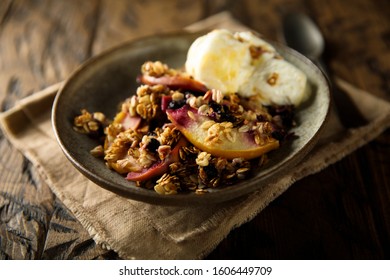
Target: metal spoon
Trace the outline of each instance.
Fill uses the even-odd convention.
[[[304,14],[296,13],[292,13],[287,15],[283,18],[282,25],[282,38],[285,44],[301,53],[313,61],[322,71],[328,80],[332,88],[333,96],[334,106],[340,121],[344,127],[358,127],[368,122],[365,119],[344,91],[343,92],[332,83],[331,75],[322,60],[322,58],[325,48],[325,40],[320,30],[311,18]]]
[[[284,40],[287,45],[301,53],[313,61],[314,63],[320,67],[320,69],[327,72],[321,60],[322,55],[325,49],[325,42],[321,32],[316,24],[307,16],[303,14],[297,14],[289,14],[285,16],[282,23],[283,37]]]

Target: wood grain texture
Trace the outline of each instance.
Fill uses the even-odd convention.
[[[333,73],[383,99],[390,100],[390,3],[385,0],[344,0],[311,1],[299,0],[245,0],[241,1],[223,0],[211,1],[203,0],[129,1],[113,0],[67,1],[33,0],[2,0],[0,4],[0,104],[1,112],[9,109],[20,99],[38,90],[64,79],[86,59],[122,42],[142,36],[176,30],[215,13],[226,10],[231,12],[236,18],[271,39],[279,40],[280,20],[284,14],[291,11],[306,12],[317,22],[323,32],[327,42],[326,59]],[[390,131],[386,130],[381,136],[344,159],[319,173],[299,181],[250,222],[236,229],[209,255],[210,259],[390,259]],[[115,252],[105,250],[96,245],[83,227],[42,181],[36,171],[26,159],[10,145],[0,131],[0,259],[118,259]]]

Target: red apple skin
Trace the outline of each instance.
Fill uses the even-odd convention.
[[[157,177],[161,176],[168,171],[170,163],[176,162],[180,160],[179,153],[180,148],[187,145],[189,143],[185,137],[181,137],[179,141],[171,152],[168,157],[167,157],[162,161],[157,162],[150,167],[144,169],[139,172],[129,172],[126,177],[127,180],[132,181],[145,181]]]
[[[174,76],[167,76],[155,77],[143,74],[145,75],[139,75],[138,80],[140,82],[149,85],[158,85],[158,84],[167,86],[172,89],[177,89],[188,90],[198,92],[205,92],[209,89],[207,87],[198,81],[194,80],[194,79],[183,76],[178,75]]]
[[[121,123],[124,130],[130,129],[135,130],[138,128],[141,123],[142,120],[141,117],[138,116],[132,117],[127,113],[125,117],[123,119]]]
[[[186,105],[178,109],[167,109],[166,111],[168,118],[192,144],[201,150],[209,153],[214,156],[222,157],[227,159],[242,158],[248,160],[259,157],[264,154],[279,147],[279,141],[271,137],[268,140],[264,145],[257,145],[254,139],[253,133],[247,132],[239,132],[237,128],[232,129],[236,136],[235,141],[230,141],[225,139],[220,142],[212,143],[206,141],[207,131],[201,127],[204,122],[210,120],[210,118],[203,115],[199,115],[195,109],[191,108],[187,105]]]
[[[169,104],[172,100],[172,96],[164,95],[163,97],[162,95],[161,104],[161,110],[165,113],[168,108]]]

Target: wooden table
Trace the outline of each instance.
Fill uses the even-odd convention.
[[[140,1],[99,0],[79,1],[58,1],[1,0],[0,5],[0,101],[1,111],[11,108],[18,100],[65,78],[79,65],[88,58],[118,43],[141,36],[180,29],[196,21],[223,10],[229,11],[239,20],[271,39],[277,39],[281,16],[288,11],[304,11],[314,18],[324,33],[328,46],[327,56],[331,70],[339,76],[374,95],[390,101],[390,1],[353,0],[291,1],[274,0],[216,1],[196,0]],[[214,259],[390,259],[390,129],[381,136],[344,159],[319,173],[299,181],[250,222],[231,232],[207,258]],[[118,257],[115,252],[104,250],[95,244],[86,231],[43,182],[32,165],[0,134],[0,259],[114,259]]]

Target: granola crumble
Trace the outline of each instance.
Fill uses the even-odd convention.
[[[182,141],[186,138],[175,125],[169,121],[165,112],[166,108],[177,109],[187,106],[192,109],[187,111],[188,118],[195,121],[197,117],[201,116],[209,118],[198,127],[208,135],[203,141],[210,146],[223,141],[233,143],[237,142],[237,134],[246,133],[252,136],[255,143],[262,146],[273,137],[281,141],[288,136],[287,130],[295,124],[293,118],[294,108],[290,106],[276,107],[264,107],[256,97],[243,98],[236,94],[223,95],[221,91],[213,89],[201,93],[183,89],[172,89],[168,86],[160,84],[150,85],[141,84],[132,96],[123,101],[118,112],[113,121],[108,120],[104,114],[100,112],[89,113],[86,109],[82,109],[80,115],[75,117],[73,125],[76,131],[100,139],[100,144],[90,151],[93,156],[103,158],[108,168],[112,169],[121,174],[126,175],[137,173],[142,175],[145,170],[149,171],[156,167],[164,167],[165,172],[157,176],[150,176],[145,179],[135,180],[136,186],[152,190],[162,195],[171,195],[190,192],[200,195],[207,194],[211,189],[231,185],[250,176],[255,169],[260,167],[268,161],[266,153],[253,161],[238,157],[231,159],[213,155],[196,147],[188,141]],[[159,61],[154,62],[148,61],[142,65],[141,72],[154,77],[182,75],[189,77]],[[256,56],[264,50],[258,49],[251,49],[251,55]],[[278,77],[274,75],[268,79],[269,84],[275,83]],[[137,125],[128,125],[133,122]]]

